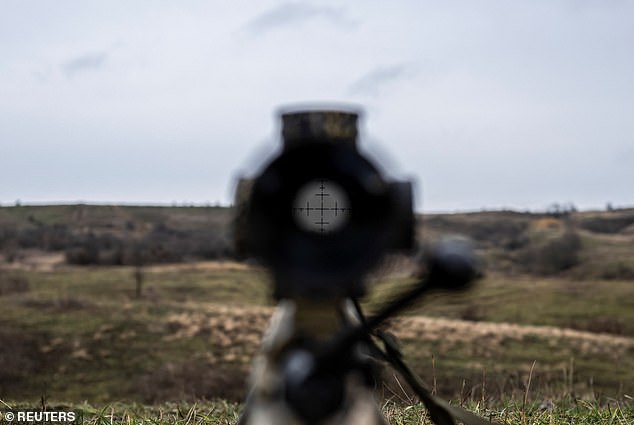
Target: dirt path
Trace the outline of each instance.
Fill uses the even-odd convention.
[[[442,341],[444,345],[485,343],[489,347],[495,348],[510,340],[522,341],[526,338],[540,338],[550,345],[557,345],[559,341],[565,340],[566,344],[585,354],[607,354],[611,357],[622,355],[634,346],[634,338],[605,334],[600,334],[569,329],[544,326],[529,326],[507,323],[477,322],[420,316],[394,318],[390,323],[390,330],[399,338],[405,340],[430,341]],[[167,319],[173,332],[167,339],[191,336],[202,332],[220,340],[227,346],[238,346],[242,343],[257,344],[273,312],[273,307],[239,307],[221,305],[213,306],[197,304],[190,312],[169,316]]]
[[[39,271],[51,271],[65,264],[65,260],[64,253],[57,252],[51,253],[33,249],[34,250],[23,250],[18,257],[13,262],[8,262],[4,256],[0,255],[0,270],[16,270]]]
[[[608,354],[618,357],[634,346],[634,338],[607,334],[601,334],[556,327],[523,325],[509,323],[475,322],[451,319],[416,316],[412,317],[400,317],[393,320],[391,328],[400,339],[413,339],[425,341],[442,341],[447,344],[458,343],[480,343],[485,342],[489,346],[497,346],[508,340],[522,340],[533,337],[544,339],[551,345],[557,344],[557,341],[565,340],[582,354]]]

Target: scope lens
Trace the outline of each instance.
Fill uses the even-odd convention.
[[[333,181],[326,179],[316,179],[308,182],[299,189],[293,203],[292,211],[295,222],[299,228],[305,231],[318,234],[323,233],[331,233],[341,230],[347,223],[350,217],[351,212],[351,208],[348,196],[343,188],[338,184]]]

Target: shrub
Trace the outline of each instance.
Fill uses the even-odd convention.
[[[559,273],[568,269],[578,264],[579,260],[578,255],[582,245],[581,240],[576,231],[572,228],[568,228],[560,237],[552,239],[539,243],[533,243],[522,252],[519,259],[530,272],[541,275],[551,275]]]
[[[605,265],[602,269],[599,277],[603,279],[610,280],[634,280],[634,268],[630,265],[623,262],[617,262]]]
[[[584,219],[579,222],[579,226],[583,229],[598,233],[615,234],[620,232],[634,223],[634,214],[629,215],[625,215],[613,217],[595,217]]]
[[[76,265],[85,265],[98,264],[99,255],[99,251],[95,248],[86,247],[85,245],[80,247],[76,247],[70,248],[65,251],[65,257],[66,263]]]
[[[423,226],[445,233],[458,234],[464,235],[474,240],[479,245],[507,246],[511,249],[516,249],[524,245],[526,241],[524,237],[524,233],[529,225],[529,220],[521,215],[515,216],[507,216],[503,213],[499,213],[500,215],[493,214],[482,219],[476,220],[465,219],[464,217],[456,218],[449,216],[433,216],[425,219]]]

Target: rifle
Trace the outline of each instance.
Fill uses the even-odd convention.
[[[401,374],[429,411],[431,419],[438,425],[455,425],[457,419],[468,425],[491,424],[481,418],[432,395],[405,363],[392,334],[376,330],[378,326],[431,292],[466,290],[479,275],[477,260],[468,244],[458,239],[442,240],[428,252],[423,261],[425,272],[413,287],[390,300],[373,316],[365,317],[358,301],[367,292],[366,276],[389,253],[413,251],[415,245],[411,182],[389,180],[357,148],[359,111],[351,110],[302,110],[281,112],[283,151],[259,171],[255,178],[240,180],[236,193],[234,230],[237,252],[259,259],[271,272],[277,308],[252,368],[249,391],[239,425],[336,424],[386,424],[372,391],[379,377],[379,362],[387,362]]]

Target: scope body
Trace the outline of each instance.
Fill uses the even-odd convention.
[[[357,131],[358,112],[319,110],[282,113],[283,150],[264,167],[252,181],[241,186],[248,187],[248,196],[236,197],[242,200],[242,225],[246,228],[243,240],[247,253],[262,260],[272,272],[276,298],[295,298],[328,299],[361,296],[365,291],[363,279],[386,253],[413,248],[414,221],[412,201],[412,187],[410,182],[388,180],[372,162],[357,150]]]

